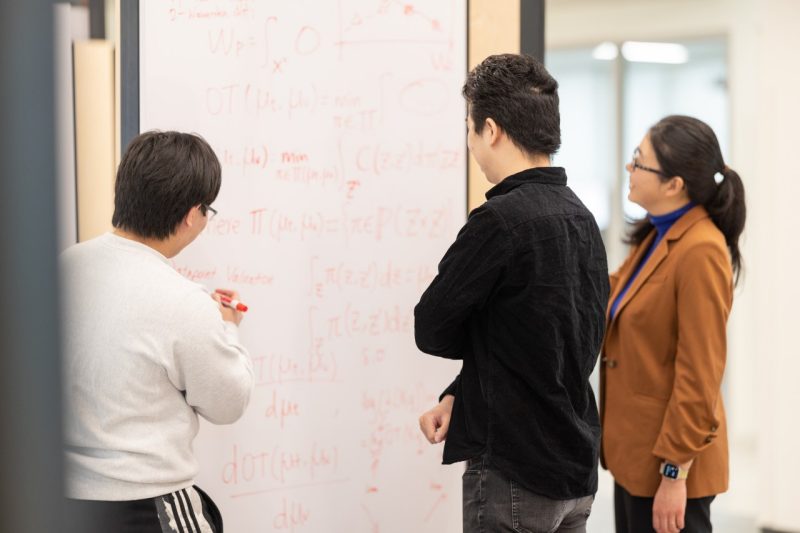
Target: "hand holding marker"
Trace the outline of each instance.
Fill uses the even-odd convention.
[[[220,298],[221,303],[225,306],[240,312],[245,312],[248,310],[248,306],[236,299],[233,299],[227,296],[221,295]]]
[[[219,302],[226,307],[241,312],[246,312],[249,307],[237,299],[232,298],[229,294],[234,294],[229,291],[218,289],[212,292],[211,290],[206,288],[206,292],[212,296],[217,295],[219,298]]]

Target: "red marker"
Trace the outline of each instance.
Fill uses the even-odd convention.
[[[220,300],[225,306],[240,312],[245,312],[248,310],[248,306],[236,299],[232,299],[226,296],[220,295]]]

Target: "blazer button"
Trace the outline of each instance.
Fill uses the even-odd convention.
[[[617,361],[613,360],[608,360],[607,363],[607,367],[612,369],[616,367],[617,365]]]

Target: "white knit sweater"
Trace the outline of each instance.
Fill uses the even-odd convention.
[[[190,486],[199,468],[192,451],[192,442],[198,431],[198,414],[216,424],[232,423],[240,417],[248,402],[254,379],[251,359],[238,339],[238,327],[223,320],[217,305],[201,286],[182,277],[170,265],[165,257],[150,247],[109,233],[66,250],[61,257],[61,271],[64,290],[63,316],[66,435],[67,495],[72,498],[96,500],[130,500],[154,497]]]

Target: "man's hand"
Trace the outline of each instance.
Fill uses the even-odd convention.
[[[437,406],[421,415],[419,421],[420,429],[431,444],[439,443],[444,441],[447,435],[454,401],[454,396],[450,395],[446,395]]]
[[[223,320],[239,325],[243,317],[243,313],[224,305],[220,299],[224,296],[233,300],[239,300],[240,298],[238,292],[226,289],[218,289],[210,296],[218,303]]]
[[[684,521],[687,499],[686,480],[674,480],[662,476],[661,483],[655,495],[653,506],[653,527],[657,533],[677,533],[684,528]]]

